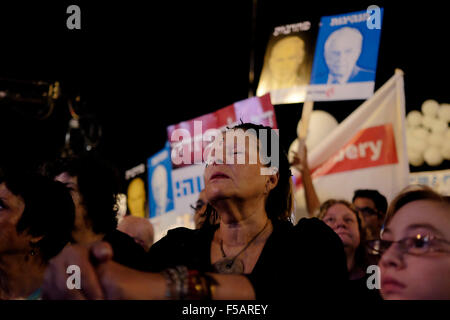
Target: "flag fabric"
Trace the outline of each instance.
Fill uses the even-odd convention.
[[[390,201],[399,191],[408,185],[409,179],[409,167],[407,155],[405,132],[405,103],[403,77],[402,71],[396,70],[394,76],[385,83],[371,98],[367,100],[334,129],[319,145],[309,152],[308,159],[308,164],[311,171],[314,187],[321,203],[331,198],[351,200],[356,189],[376,189]],[[300,177],[297,174],[294,178],[296,186],[296,219],[306,216],[306,203]]]

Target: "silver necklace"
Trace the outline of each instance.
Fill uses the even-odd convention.
[[[268,218],[264,226],[246,245],[241,251],[232,258],[228,258],[224,250],[223,245],[223,239],[220,240],[220,247],[222,254],[223,259],[218,261],[213,265],[216,272],[220,273],[231,274],[243,274],[245,267],[243,261],[237,257],[242,254],[250,245],[265,229],[268,224],[269,220]]]

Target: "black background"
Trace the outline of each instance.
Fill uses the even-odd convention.
[[[426,1],[419,5],[400,1],[316,1],[312,2],[276,0],[230,0],[226,1],[180,1],[172,2],[116,1],[40,1],[36,3],[21,1],[0,4],[0,78],[27,80],[60,81],[64,95],[68,97],[80,94],[88,110],[98,118],[103,128],[103,136],[98,150],[123,171],[144,161],[164,146],[167,126],[211,112],[248,97],[249,91],[255,92],[263,61],[265,47],[271,32],[275,26],[308,20],[317,24],[321,16],[364,10],[372,3],[384,8],[384,13],[375,90],[393,75],[396,67],[405,71],[406,110],[420,109],[423,100],[435,99],[439,102],[450,102],[447,85],[449,71],[448,52],[448,12],[440,2]],[[19,114],[12,109],[0,104],[0,136],[2,143],[0,155],[13,154],[33,163],[57,156],[64,143],[64,138],[70,116],[66,104],[59,104],[48,119],[41,121]],[[292,142],[303,104],[275,105],[278,125],[285,149]],[[314,108],[328,111],[341,121],[363,102],[359,101],[317,102]],[[81,30],[66,29],[67,8],[72,3],[81,7]],[[255,82],[249,85],[248,77],[252,48],[255,54]],[[449,160],[438,167],[411,167],[412,171],[449,168]],[[256,2],[256,18],[252,28],[252,12]]]

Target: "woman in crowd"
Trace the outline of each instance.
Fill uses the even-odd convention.
[[[427,187],[415,187],[404,190],[391,203],[388,210],[379,250],[382,254],[379,264],[381,275],[381,294],[384,299],[407,299],[422,300],[426,299],[443,300],[450,300],[450,198],[442,196]]]
[[[350,295],[358,299],[379,299],[380,297],[377,290],[370,290],[367,286],[367,278],[366,269],[370,264],[367,253],[365,239],[365,231],[362,225],[362,220],[356,208],[349,202],[345,200],[340,200],[330,199],[323,203],[320,209],[319,218],[321,219],[336,232],[342,241],[346,255],[347,267],[349,274],[349,291]]]
[[[169,231],[168,235],[153,245],[149,253],[149,272],[136,271],[113,262],[111,247],[102,242],[91,247],[91,255],[97,259],[95,266],[89,262],[87,249],[78,245],[67,248],[48,268],[44,291],[47,298],[110,299],[296,299],[302,298],[317,299],[342,297],[342,288],[346,285],[347,273],[342,243],[334,232],[318,219],[303,219],[294,227],[290,221],[293,203],[291,175],[287,158],[280,148],[278,136],[271,128],[250,124],[240,124],[220,136],[205,169],[205,181],[208,218],[217,216],[217,223],[207,224],[197,230],[179,228]],[[67,290],[65,268],[71,264],[78,264],[82,270],[83,291]],[[244,163],[235,164],[240,157],[245,158]],[[235,144],[235,137],[242,138],[241,143]],[[271,158],[266,157],[268,150],[272,150]],[[250,161],[255,155],[259,155],[256,162]],[[228,155],[235,160],[231,164]]]
[[[133,238],[117,229],[117,214],[118,210],[117,201],[117,196],[119,192],[120,180],[116,169],[109,163],[101,158],[95,153],[88,153],[78,156],[59,159],[44,166],[43,171],[46,175],[55,180],[63,183],[69,188],[75,207],[75,222],[72,234],[73,243],[88,245],[98,241],[106,241],[114,248],[114,261],[141,270],[146,259],[146,252]]]
[[[37,299],[40,294],[40,288],[42,284],[45,270],[50,259],[59,253],[70,240],[74,221],[74,205],[69,192],[63,184],[44,177],[18,173],[13,170],[0,170],[0,299]]]

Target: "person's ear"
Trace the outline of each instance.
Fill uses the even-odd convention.
[[[38,244],[43,238],[45,236],[31,236],[31,239],[29,240],[29,244],[31,248],[30,255],[33,256],[34,256],[39,252],[38,247],[39,247]]]
[[[270,175],[267,176],[266,186],[266,190],[267,194],[272,190],[275,188],[278,183],[279,179],[279,173],[277,169],[277,168],[274,167],[274,174]]]
[[[42,236],[31,236],[30,234],[31,239],[30,239],[29,243],[32,248],[34,248],[38,247],[38,243],[44,238],[43,234]]]

